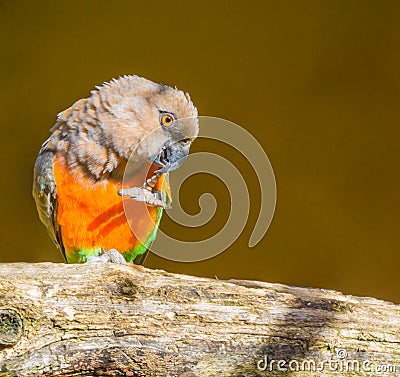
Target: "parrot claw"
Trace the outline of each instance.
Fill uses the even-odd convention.
[[[156,207],[161,207],[165,209],[169,209],[171,207],[161,199],[160,192],[153,192],[143,187],[132,187],[134,188],[122,189],[117,192],[121,196],[127,196],[134,200],[145,203],[145,204]]]
[[[172,208],[170,204],[171,204],[171,200],[167,200],[167,202],[164,202],[163,199],[163,195],[162,191],[157,191],[153,192],[154,197],[159,200],[163,203],[163,208],[166,209],[170,209]],[[168,196],[167,199],[169,199]]]
[[[126,265],[127,262],[123,256],[118,250],[114,249],[110,249],[109,251],[105,252],[98,256],[91,256],[87,258],[87,262],[85,263],[113,263],[117,264]]]

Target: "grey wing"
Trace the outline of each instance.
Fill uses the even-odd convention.
[[[54,166],[55,152],[46,148],[46,142],[42,147],[42,148],[36,161],[34,171],[33,194],[40,219],[45,226],[50,236],[57,247],[61,251],[65,258],[65,253],[62,242],[61,235],[61,230],[57,221],[57,205],[56,184],[54,178]]]

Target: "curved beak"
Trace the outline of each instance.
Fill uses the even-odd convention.
[[[187,156],[189,154],[190,144],[187,140],[181,140],[168,145],[162,149],[153,162],[161,167],[154,173],[164,173],[175,170],[180,167]]]

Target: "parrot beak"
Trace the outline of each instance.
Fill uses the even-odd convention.
[[[180,167],[185,159],[189,153],[190,145],[190,141],[186,139],[173,143],[168,145],[161,150],[154,161],[155,165],[156,164],[162,167],[154,173],[164,173],[175,170]]]

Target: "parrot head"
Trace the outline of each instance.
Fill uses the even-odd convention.
[[[163,173],[177,169],[182,163],[188,154],[192,141],[198,136],[198,125],[197,110],[190,98],[189,94],[172,87],[155,83],[137,76],[125,76],[104,85],[95,93],[101,97],[108,108],[106,114],[107,120],[105,130],[106,136],[113,148],[121,158],[128,158],[136,163],[147,162],[153,163],[160,169],[156,172]],[[112,127],[107,126],[112,123]],[[111,96],[112,101],[108,100]]]
[[[53,139],[58,150],[64,150],[68,165],[80,167],[97,181],[124,168],[129,160],[139,166],[149,162],[158,168],[159,174],[177,169],[188,154],[192,142],[198,135],[198,116],[197,111],[188,94],[180,90],[136,76],[128,75],[105,83],[92,91],[90,97],[75,102],[70,108],[59,114],[57,123],[53,128]]]

